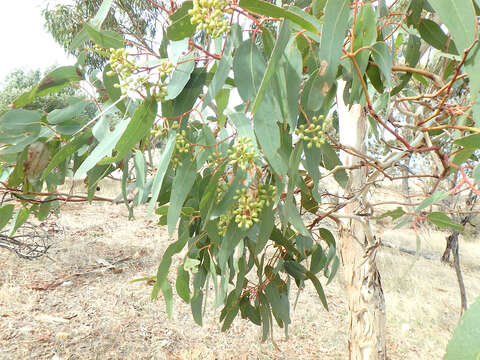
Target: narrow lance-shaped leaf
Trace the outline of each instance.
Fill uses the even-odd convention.
[[[100,164],[107,164],[118,161],[122,158],[141,140],[150,132],[157,114],[157,101],[153,98],[149,96],[143,103],[139,105],[127,127],[115,146],[115,149],[117,153],[114,158],[107,158],[100,162]]]
[[[433,212],[427,215],[427,219],[433,223],[434,224],[441,228],[449,227],[458,230],[463,230],[463,226],[459,224],[454,222],[445,214],[441,212]]]
[[[153,182],[152,189],[152,197],[149,203],[148,210],[149,217],[153,211],[159,195],[165,174],[166,172],[174,149],[176,137],[176,132],[171,131],[165,147],[160,158],[156,171]]]
[[[109,49],[111,48],[115,49],[124,48],[124,42],[123,37],[119,34],[112,31],[108,31],[98,30],[88,24],[84,24],[85,28],[91,39],[97,44],[104,48]]]
[[[76,171],[74,177],[76,178],[80,178],[86,175],[86,173],[96,165],[100,160],[106,156],[110,155],[117,142],[124,132],[126,127],[127,127],[128,121],[122,121],[117,124],[113,132],[110,133],[102,139],[83,162]]]
[[[113,0],[103,0],[103,1],[97,12],[95,16],[90,22],[91,25],[95,28],[99,30],[100,28],[107,16],[113,3]]]
[[[170,235],[173,234],[176,225],[181,213],[181,209],[195,181],[196,173],[196,166],[195,162],[189,159],[190,160],[184,160],[183,163],[176,171],[175,177],[173,181],[169,207],[167,217],[168,231]]]
[[[257,111],[260,104],[264,98],[268,88],[270,87],[270,83],[275,73],[278,69],[278,65],[281,59],[284,55],[284,51],[287,44],[290,38],[290,28],[289,23],[286,19],[282,24],[279,33],[278,37],[271,55],[265,72],[261,83],[255,98],[251,112],[253,115]]]
[[[67,144],[62,147],[54,156],[50,161],[50,162],[43,172],[42,179],[45,179],[49,175],[51,171],[59,165],[69,157],[71,156],[84,145],[87,143],[88,139],[92,136],[90,131],[86,131],[86,132],[76,137],[71,141]]]
[[[325,18],[320,47],[318,53],[320,64],[320,68],[314,82],[312,91],[310,91],[308,99],[308,109],[315,111],[321,108],[322,104],[323,98],[328,91],[335,78],[342,53],[342,47],[349,20],[350,8],[350,0],[328,0],[325,9]]]
[[[12,217],[14,209],[14,205],[12,204],[8,204],[1,207],[0,208],[0,230],[2,230],[8,223]]]
[[[389,86],[390,82],[392,67],[392,55],[390,50],[387,44],[383,42],[376,42],[372,47],[372,51],[373,59],[379,68],[388,86]]]
[[[175,99],[182,91],[190,79],[190,76],[195,66],[194,53],[190,53],[190,54],[180,59],[181,64],[178,64],[172,75],[172,77],[167,87],[168,94],[165,99],[168,100]]]
[[[239,6],[243,8],[251,11],[258,14],[265,15],[269,17],[283,18],[288,19],[294,23],[295,23],[304,29],[311,32],[316,33],[317,29],[315,25],[308,21],[304,18],[288,10],[274,5],[265,1],[259,0],[240,0]]]

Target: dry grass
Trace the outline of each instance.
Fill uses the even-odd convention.
[[[238,318],[227,333],[221,333],[217,321],[219,312],[209,308],[202,327],[196,326],[191,317],[189,305],[176,298],[174,320],[168,321],[162,300],[150,302],[151,286],[143,282],[130,284],[131,279],[154,274],[162,253],[170,241],[165,230],[155,224],[155,217],[147,218],[145,207],[137,208],[134,221],[127,221],[127,212],[124,205],[98,204],[90,205],[79,204],[65,206],[57,222],[64,227],[64,235],[57,238],[55,248],[50,251],[51,260],[45,257],[33,262],[21,260],[11,253],[0,251],[0,345],[0,359],[314,359],[344,359],[346,344],[347,312],[339,277],[326,288],[330,311],[325,312],[310,285],[303,291],[293,316],[289,340],[284,339],[282,329],[275,329],[275,337],[281,351],[277,351],[269,342],[263,344],[259,341],[260,329]],[[388,351],[391,359],[440,359],[458,319],[460,301],[454,269],[434,261],[420,259],[413,264],[413,257],[387,248],[380,250],[378,258],[386,298],[388,315]],[[480,244],[460,242],[463,268],[469,301],[480,295],[479,272]],[[403,230],[399,231],[386,231],[382,236],[392,242],[415,248],[414,233]],[[423,242],[423,251],[442,255],[445,234],[433,232]]]

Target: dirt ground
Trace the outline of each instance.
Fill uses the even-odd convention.
[[[0,248],[0,359],[263,359],[344,359],[346,347],[347,310],[341,283],[341,273],[326,289],[330,312],[324,310],[313,288],[309,286],[301,293],[289,330],[289,338],[285,339],[282,329],[275,329],[275,339],[280,351],[269,342],[260,343],[260,328],[237,318],[228,332],[222,333],[218,323],[219,311],[209,306],[201,328],[192,319],[189,305],[175,297],[174,320],[168,320],[163,300],[150,301],[152,286],[144,282],[129,282],[134,279],[154,275],[163,252],[171,241],[165,229],[156,225],[156,216],[146,217],[146,207],[136,208],[134,220],[128,222],[128,212],[124,205],[97,203],[92,205],[82,204],[68,204],[63,207],[60,217],[53,220],[64,230],[56,234],[55,245],[47,256],[33,261],[21,260],[14,254]],[[382,248],[377,256],[387,305],[388,353],[390,359],[440,359],[459,318],[460,298],[454,269],[437,261],[420,258],[416,263],[413,257],[389,248]],[[463,272],[469,304],[480,294],[480,242],[461,240],[460,247]],[[415,249],[415,235],[410,229],[382,231],[378,235],[392,243]],[[440,256],[445,244],[445,234],[430,230],[422,239],[422,251]]]

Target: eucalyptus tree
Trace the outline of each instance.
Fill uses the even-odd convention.
[[[164,253],[156,275],[152,298],[162,293],[169,315],[173,310],[173,289],[191,308],[194,320],[201,325],[208,288],[212,287],[223,330],[227,329],[239,315],[262,327],[263,341],[271,336],[274,322],[289,334],[291,287],[312,283],[325,309],[329,307],[323,289],[333,278],[341,263],[346,280],[346,297],[350,312],[348,354],[350,359],[386,359],[385,304],[375,256],[380,242],[370,224],[377,217],[391,217],[400,226],[416,226],[422,221],[461,230],[436,204],[444,199],[470,190],[479,194],[480,172],[474,152],[480,145],[480,109],[477,104],[480,82],[476,1],[468,0],[408,1],[308,0],[274,4],[259,0],[202,0],[162,3],[147,1],[158,11],[163,35],[158,45],[125,39],[123,33],[101,27],[110,16],[126,16],[117,1],[104,0],[93,18],[86,22],[68,46],[83,49],[76,65],[56,69],[13,103],[16,109],[1,117],[0,126],[3,147],[0,156],[4,160],[2,191],[23,194],[22,206],[17,212],[9,206],[1,208],[2,225],[12,216],[16,226],[31,213],[40,217],[65,198],[42,188],[63,181],[70,172],[77,178],[86,177],[89,201],[95,201],[96,183],[116,169],[122,170],[122,195],[131,215],[134,205],[145,203],[176,238]],[[405,157],[430,154],[437,168],[413,176],[429,178],[423,200],[410,209],[399,206],[383,214],[372,199],[373,186],[384,179],[401,181],[397,167]],[[46,114],[21,109],[37,98],[87,79],[99,90],[97,115],[66,129],[64,125],[79,111],[76,105]],[[105,60],[101,75],[86,76],[85,51]],[[167,278],[174,255],[182,257],[174,285]],[[450,173],[459,171],[459,182],[453,187],[442,187]],[[320,184],[336,182],[340,190],[330,193]],[[402,113],[415,114],[408,122]]]

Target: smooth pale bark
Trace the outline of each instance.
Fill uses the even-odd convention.
[[[367,167],[363,166],[356,169],[349,170],[349,182],[344,192],[344,196],[354,196],[354,200],[348,203],[343,209],[344,218],[339,233],[339,242],[340,256],[344,274],[349,310],[349,327],[348,358],[355,360],[369,360],[386,359],[385,328],[385,302],[379,273],[376,264],[376,251],[379,245],[372,233],[367,215],[369,211],[364,194],[367,171]],[[349,109],[345,106],[342,97],[344,84],[339,84],[339,90],[337,96],[340,130],[340,143],[361,154],[365,154],[366,118],[362,105],[356,104]],[[341,158],[344,166],[354,166],[361,164],[361,158],[354,156],[342,151]]]

